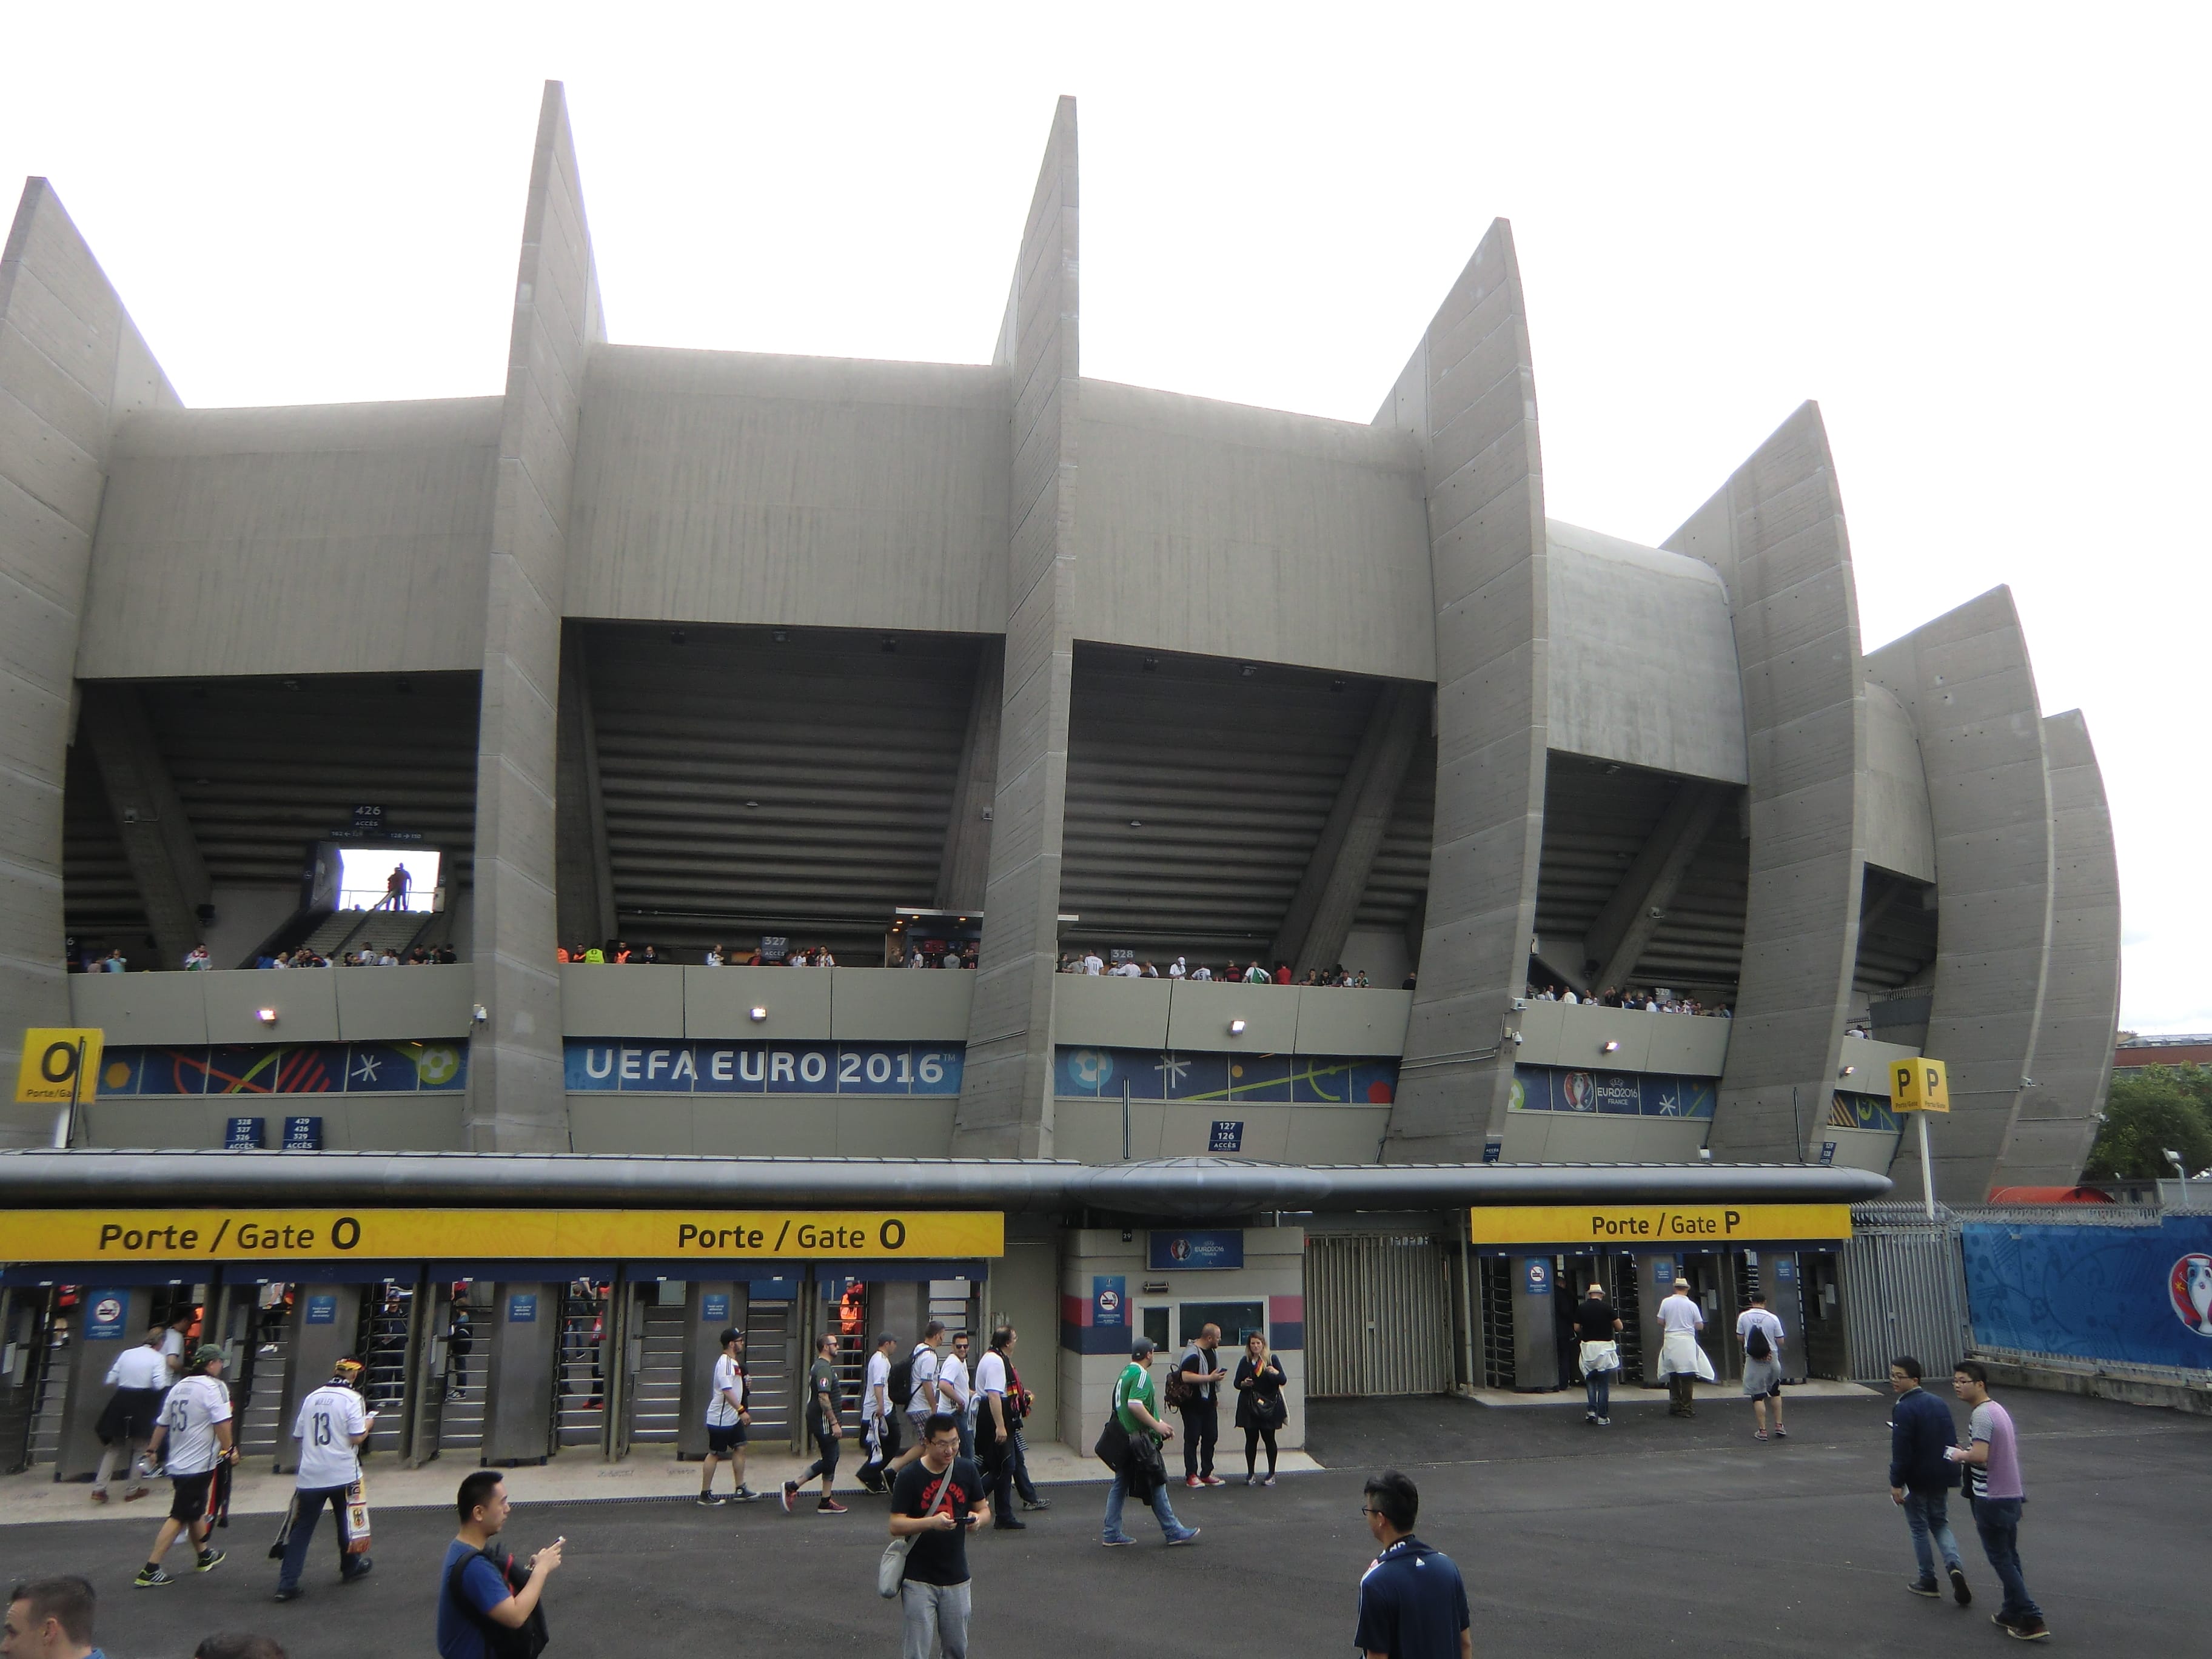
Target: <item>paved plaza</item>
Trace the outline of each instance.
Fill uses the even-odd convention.
[[[1099,1548],[1100,1484],[1060,1484],[1026,1532],[974,1542],[976,1654],[1146,1656],[1228,1644],[1274,1659],[1348,1651],[1355,1580],[1372,1552],[1358,1513],[1364,1473],[1387,1462],[1413,1473],[1424,1495],[1421,1534],[1462,1562],[1475,1606],[1477,1653],[1583,1659],[1591,1653],[1888,1656],[2010,1649],[1987,1621],[1996,1586],[1966,1526],[1959,1526],[1978,1602],[1968,1611],[1908,1595],[1908,1534],[1885,1492],[1886,1401],[1877,1395],[1798,1401],[1787,1443],[1754,1443],[1745,1406],[1709,1398],[1689,1424],[1626,1390],[1610,1431],[1587,1427],[1574,1410],[1504,1411],[1443,1399],[1316,1405],[1311,1439],[1322,1471],[1285,1476],[1275,1490],[1175,1490],[1178,1513],[1205,1529],[1197,1547],[1168,1552],[1148,1527],[1138,1549]],[[548,1596],[556,1654],[770,1650],[893,1655],[896,1610],[872,1593],[885,1505],[856,1495],[848,1517],[784,1516],[775,1504],[704,1511],[681,1499],[536,1503],[548,1474],[524,1468],[508,1477],[518,1506],[507,1541],[522,1552],[564,1533],[568,1560]],[[2051,1395],[2014,1392],[2031,1498],[2021,1547],[2030,1583],[2062,1646],[2083,1654],[2187,1653],[2201,1642],[2205,1501],[2212,1488],[2212,1420]],[[10,1578],[67,1570],[92,1576],[102,1597],[99,1636],[112,1659],[181,1658],[202,1633],[246,1627],[275,1635],[295,1659],[384,1659],[429,1655],[436,1563],[453,1529],[449,1513],[389,1505],[377,1513],[374,1576],[343,1589],[319,1536],[301,1601],[274,1606],[266,1516],[240,1517],[222,1538],[230,1560],[161,1592],[128,1587],[158,1516],[134,1504],[131,1528],[103,1519],[0,1526],[0,1557]]]

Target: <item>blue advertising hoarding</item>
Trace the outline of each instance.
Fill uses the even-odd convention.
[[[2076,1358],[2205,1371],[2212,1369],[2212,1213],[2166,1214],[2157,1227],[1969,1221],[1962,1226],[1962,1244],[1972,1330],[1977,1345]]]
[[[1630,1073],[1520,1065],[1516,1069],[1508,1109],[1520,1111],[1549,1111],[1576,1114],[1705,1120],[1712,1119],[1717,1101],[1715,1079],[1652,1073]]]
[[[1152,1271],[1184,1271],[1241,1268],[1244,1264],[1243,1233],[1241,1230],[1152,1231],[1148,1236],[1148,1268]]]
[[[1394,1103],[1400,1065],[1395,1058],[1174,1052],[1108,1048],[1060,1047],[1055,1053],[1054,1086],[1057,1096],[1073,1098],[1120,1098],[1125,1087],[1133,1100],[1194,1103],[1385,1105]]]
[[[102,1054],[100,1093],[107,1097],[227,1095],[456,1092],[466,1088],[468,1043],[465,1041],[216,1045],[175,1047],[112,1046]]]
[[[961,1045],[728,1042],[628,1042],[574,1039],[565,1043],[565,1085],[571,1091],[957,1097],[961,1089],[965,1050]]]

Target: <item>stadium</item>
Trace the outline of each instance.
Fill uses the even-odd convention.
[[[2015,608],[2002,586],[1873,652],[1862,647],[1844,505],[1817,406],[1803,404],[1656,548],[1547,517],[1534,363],[1510,227],[1492,227],[1365,425],[1083,378],[1076,106],[1059,105],[988,362],[911,363],[621,346],[605,340],[579,166],[556,84],[537,130],[505,389],[491,398],[263,409],[185,409],[47,183],[29,181],[0,264],[0,574],[9,592],[0,918],[10,1072],[28,1030],[98,1033],[71,1096],[7,1108],[7,1340],[48,1354],[88,1285],[124,1305],[105,1338],[80,1314],[75,1373],[185,1303],[265,1377],[245,1435],[282,1460],[278,1403],[349,1348],[373,1351],[380,1449],[501,1461],[696,1440],[702,1332],[735,1319],[789,1392],[813,1335],[951,1322],[1028,1328],[1043,1420],[1079,1441],[1132,1332],[1264,1331],[1293,1369],[1292,1446],[1307,1395],[1559,1383],[1559,1354],[1526,1334],[1596,1276],[1645,1314],[1678,1273],[1730,1308],[1747,1285],[1792,1294],[1790,1374],[1841,1374],[1848,1314],[1833,1293],[1850,1203],[1919,1182],[1885,1081],[1899,1059],[1944,1060],[1953,1105],[1933,1134],[1936,1198],[2075,1182],[2099,1121],[2118,1017],[2117,862],[2096,757],[2079,713],[2044,714]],[[21,1364],[0,1389],[0,1437],[64,1474],[93,1455],[96,1389]],[[233,1206],[301,1214],[301,1233],[199,1267],[146,1217]],[[1569,1236],[1559,1206],[1734,1206],[1720,1240]],[[799,1218],[808,1249],[746,1221]]]

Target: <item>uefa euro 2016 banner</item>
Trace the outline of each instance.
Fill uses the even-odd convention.
[[[1394,1058],[1164,1052],[1137,1049],[1060,1047],[1055,1053],[1055,1094],[1064,1097],[1119,1099],[1126,1088],[1130,1099],[1185,1103],[1388,1105],[1394,1101],[1400,1063]]]
[[[617,1042],[572,1038],[565,1043],[566,1088],[571,1091],[684,1093],[957,1096],[962,1082],[965,1048],[959,1045]]]
[[[1968,1221],[1962,1225],[1963,1254],[1972,1328],[1976,1346],[2119,1364],[2212,1371],[2212,1213],[2166,1214],[2157,1227]]]
[[[1716,1092],[1714,1079],[1656,1074],[1626,1073],[1540,1066],[1516,1066],[1509,1109],[1516,1110],[1709,1120],[1715,1115]]]
[[[106,1048],[96,1079],[100,1097],[457,1092],[466,1089],[468,1045],[465,1041]]]

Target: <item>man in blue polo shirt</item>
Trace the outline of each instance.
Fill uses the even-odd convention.
[[[1419,1498],[1414,1483],[1401,1472],[1390,1468],[1370,1479],[1365,1485],[1362,1512],[1376,1540],[1384,1547],[1361,1577],[1354,1646],[1370,1659],[1473,1659],[1471,1623],[1463,1579],[1451,1559],[1413,1536]]]

